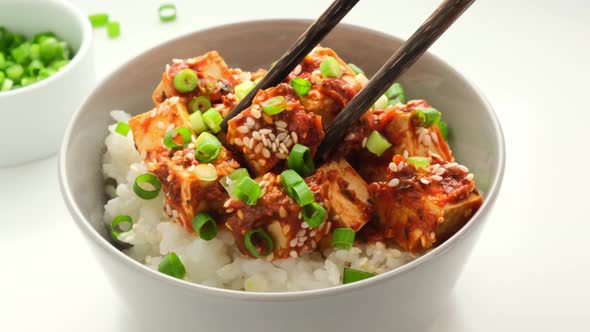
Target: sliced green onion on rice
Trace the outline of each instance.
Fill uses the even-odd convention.
[[[337,78],[341,76],[343,71],[341,66],[339,62],[333,57],[327,57],[321,62],[320,66],[320,70],[321,74],[325,77],[332,78]]]
[[[234,189],[236,197],[246,204],[251,205],[255,205],[260,197],[262,196],[262,190],[259,184],[253,180],[249,177],[243,177],[237,181]]]
[[[123,136],[127,136],[130,130],[130,127],[128,123],[122,122],[121,121],[117,123],[115,130],[115,132]]]
[[[377,131],[373,131],[369,136],[367,140],[366,147],[369,151],[378,156],[380,156],[388,149],[392,146],[390,142],[383,136]]]
[[[274,248],[274,244],[272,239],[264,230],[260,229],[254,229],[256,230],[251,230],[246,233],[244,241],[246,247],[252,256],[256,258],[268,256],[269,254],[273,252]],[[254,238],[258,238],[260,243],[261,240],[264,245],[262,252],[259,252],[254,242],[253,243]]]
[[[369,278],[375,276],[373,273],[357,270],[345,267],[343,273],[343,284],[346,284],[358,281]]]
[[[414,156],[407,158],[407,162],[413,165],[417,168],[426,167],[430,165],[430,158],[426,157]]]
[[[177,16],[176,6],[174,4],[170,3],[166,3],[161,5],[158,10],[159,17],[162,22],[170,22],[175,20]]]
[[[337,228],[333,230],[332,239],[331,243],[333,248],[337,249],[348,250],[353,246],[355,238],[355,233],[353,229],[347,228]]]
[[[173,82],[176,90],[181,93],[187,93],[192,91],[196,89],[199,81],[198,77],[197,72],[190,68],[186,68],[178,72],[175,76]]]
[[[133,188],[136,195],[141,198],[145,200],[149,200],[153,199],[157,197],[161,189],[162,184],[157,177],[153,174],[149,173],[145,173],[136,177]],[[145,185],[149,185],[154,189],[144,189]]]
[[[196,214],[192,221],[192,226],[194,230],[199,236],[202,240],[208,241],[212,240],[217,235],[218,231],[217,223],[215,221],[210,215],[206,213],[201,212]]]
[[[166,147],[170,149],[180,148],[185,146],[189,144],[191,140],[191,132],[189,128],[183,127],[179,127],[174,129],[167,132],[163,138],[163,142]],[[176,143],[176,137],[179,136],[183,139],[181,143]]]
[[[127,232],[131,230],[133,225],[131,216],[126,215],[118,215],[112,220],[110,230],[111,234],[114,239],[118,239],[118,236],[122,233]]]
[[[162,260],[158,266],[158,271],[160,272],[179,279],[183,279],[186,274],[186,270],[182,262],[175,252],[169,252]]]
[[[287,106],[285,97],[283,96],[276,96],[271,98],[270,98],[265,101],[261,104],[262,107],[264,112],[269,115],[274,115],[280,113],[285,110]]]
[[[327,215],[326,209],[316,202],[313,202],[309,204],[304,206],[301,211],[304,220],[310,227],[315,228],[319,227],[324,221]]]
[[[298,96],[307,96],[312,86],[312,83],[308,80],[304,78],[296,77],[291,80],[291,86],[295,91]]]

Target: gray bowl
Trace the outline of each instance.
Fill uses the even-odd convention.
[[[111,109],[123,109],[136,115],[152,108],[150,96],[160,78],[165,65],[173,58],[191,57],[213,49],[218,50],[231,66],[250,70],[267,66],[279,57],[311,22],[303,20],[273,20],[231,24],[189,34],[157,46],[124,65],[101,83],[74,116],[65,135],[59,161],[59,174],[63,196],[75,221],[90,244],[115,289],[147,329],[174,331],[186,330],[227,331],[238,329],[244,332],[257,331],[368,331],[415,330],[427,324],[441,307],[448,303],[448,298],[477,240],[500,187],[504,169],[504,144],[500,125],[490,105],[475,86],[445,62],[428,53],[401,79],[411,98],[424,98],[440,110],[452,129],[451,145],[457,159],[468,166],[477,176],[479,189],[484,193],[484,204],[467,225],[446,242],[427,254],[393,271],[355,283],[321,290],[267,294],[232,291],[193,284],[155,272],[128,257],[108,242],[102,221],[103,207],[106,199],[100,163]],[[371,74],[401,45],[402,40],[379,32],[344,24],[334,30],[322,44],[335,49],[343,59],[358,65]]]

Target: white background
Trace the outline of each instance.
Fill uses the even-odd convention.
[[[549,1],[543,0],[480,0],[433,46],[433,51],[455,66],[479,85],[495,107],[505,131],[508,153],[504,185],[489,222],[444,312],[437,319],[429,331],[589,331],[590,273],[590,219],[585,212],[589,206],[587,124],[589,120],[590,28],[590,3],[586,0]],[[56,175],[56,162],[54,158],[0,171],[0,331],[134,331],[133,318],[129,317],[72,221],[60,197]],[[180,34],[222,23],[265,18],[315,18],[328,6],[329,0],[255,1],[72,0],[87,13],[106,12],[121,23],[122,36],[115,40],[108,39],[104,30],[94,31],[98,76],[102,77],[131,57],[151,46]],[[344,21],[407,37],[440,1],[433,0],[362,0]],[[176,23],[160,24],[156,11],[161,2],[176,2],[180,14]],[[22,123],[24,135],[35,134]]]

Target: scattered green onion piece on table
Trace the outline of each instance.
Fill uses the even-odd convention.
[[[190,92],[196,89],[199,81],[198,77],[197,72],[189,68],[187,68],[177,72],[173,80],[175,89],[179,92],[184,93]]]
[[[170,149],[180,148],[185,146],[189,144],[191,140],[191,132],[189,128],[183,127],[179,127],[174,129],[167,132],[164,137],[163,140],[164,145]],[[176,143],[176,137],[179,136],[183,139],[181,143]]]
[[[145,200],[149,200],[153,199],[157,197],[161,189],[162,185],[158,178],[153,174],[149,173],[145,173],[136,177],[133,188],[136,195],[141,198]],[[150,184],[153,188],[152,190],[144,189],[142,186],[146,184]]]
[[[257,83],[247,80],[235,86],[234,92],[239,101],[240,100],[241,100],[250,93],[251,90],[255,87]]]
[[[220,125],[223,120],[222,116],[218,110],[214,108],[209,108],[202,116],[204,122],[211,132],[216,133],[214,134],[218,133],[222,130],[221,129]]]
[[[186,274],[186,270],[183,264],[177,254],[173,252],[169,252],[162,260],[158,266],[158,271],[160,272],[179,279],[183,279]]]
[[[243,177],[239,180],[238,180],[234,188],[236,197],[245,203],[249,205],[255,205],[260,197],[262,196],[262,190],[258,183],[253,180],[249,177]]]
[[[91,24],[94,28],[106,26],[109,21],[109,15],[105,13],[99,13],[95,14],[89,15],[89,20]]]
[[[358,281],[369,278],[375,276],[373,273],[357,270],[345,267],[343,273],[343,284],[346,284]]]
[[[175,20],[177,12],[176,11],[176,7],[175,5],[170,3],[166,3],[161,5],[158,10],[159,16],[161,21],[164,22],[170,22]]]
[[[438,127],[441,134],[445,141],[449,140],[448,139],[448,132],[449,132],[447,123],[443,121],[441,121],[438,123]]]
[[[377,131],[373,131],[369,136],[366,143],[366,148],[375,155],[380,156],[388,149],[392,146],[390,142],[383,136]]]
[[[198,179],[209,182],[217,180],[218,176],[217,174],[217,170],[214,165],[208,164],[200,164],[196,166],[195,165],[194,171]]]
[[[413,113],[414,117],[418,119],[419,125],[423,127],[429,127],[435,125],[439,123],[441,119],[441,113],[437,110],[433,108],[429,107],[430,108],[419,108],[415,109]]]
[[[339,62],[333,57],[327,57],[321,62],[320,66],[320,70],[321,74],[325,77],[333,78],[337,78],[341,76],[343,71],[341,66]]]
[[[191,114],[197,111],[205,112],[211,108],[211,102],[208,97],[204,96],[197,96],[199,97],[195,97],[188,103],[187,108],[188,106],[188,112]]]
[[[304,206],[301,211],[303,219],[310,227],[315,228],[319,227],[324,221],[327,215],[326,209],[316,202],[313,202],[309,204]]]
[[[274,115],[279,113],[285,110],[287,106],[286,100],[285,97],[281,96],[277,96],[270,98],[265,101],[261,104],[262,107],[264,112],[269,115]]]
[[[337,228],[333,230],[332,238],[332,242],[331,240],[332,245],[335,249],[339,249],[348,250],[353,246],[355,238],[355,230],[348,228]]]
[[[118,122],[114,131],[123,136],[127,136],[128,132],[130,131],[130,127],[128,123],[122,122]]]
[[[312,83],[308,80],[303,78],[297,77],[296,77],[291,80],[291,85],[295,91],[298,96],[307,96],[312,86]]]
[[[407,158],[407,162],[411,164],[415,167],[417,168],[426,167],[430,165],[430,158],[426,157],[414,156]]]
[[[192,226],[194,230],[199,236],[202,240],[208,241],[212,240],[217,235],[218,231],[217,223],[215,221],[209,214],[200,212],[196,214],[192,221]]]
[[[196,111],[189,115],[189,121],[193,130],[197,133],[199,134],[203,132],[208,130],[208,129],[203,119],[202,114],[200,111]]]
[[[198,161],[203,162],[209,162],[217,158],[222,149],[222,144],[212,133],[204,132],[200,134],[195,143],[196,148],[195,151],[195,157]]]
[[[295,170],[298,174],[305,175],[312,173],[315,168],[310,149],[306,145],[296,144],[292,149],[288,157],[287,164],[289,169]]]
[[[391,99],[396,99],[403,104],[407,103],[406,102],[406,99],[405,92],[401,84],[399,83],[394,83],[385,93],[388,99],[393,100]]]
[[[254,229],[256,230],[251,230],[246,233],[244,241],[246,247],[252,256],[256,258],[268,256],[269,254],[273,252],[274,248],[274,244],[272,239],[264,230],[260,229]],[[255,236],[264,242],[265,246],[263,253],[259,252],[253,242],[253,238]]]
[[[220,179],[221,184],[232,198],[237,198],[235,192],[235,188],[240,179],[250,176],[246,168],[240,168],[225,176]]]
[[[107,35],[112,39],[116,38],[120,36],[120,23],[115,21],[111,21],[107,23]]]
[[[354,73],[358,75],[359,74],[364,74],[364,71],[354,64],[353,63],[349,63],[348,66],[352,69]]]
[[[373,106],[374,109],[383,110],[387,108],[389,106],[388,99],[385,95],[382,95],[375,103]]]
[[[126,215],[118,215],[112,220],[110,230],[111,234],[114,239],[118,239],[118,237],[121,233],[130,231],[132,228],[132,219],[130,216]]]

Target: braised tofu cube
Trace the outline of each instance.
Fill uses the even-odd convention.
[[[248,166],[256,176],[263,175],[287,159],[292,147],[298,143],[309,147],[314,155],[324,136],[321,117],[306,111],[302,106],[297,96],[291,87],[285,83],[280,85],[258,92],[251,106],[229,121],[226,140],[232,146],[234,150],[240,152]],[[269,115],[264,110],[264,103],[271,98],[284,98],[285,102],[284,109],[280,113]]]
[[[308,93],[300,98],[305,109],[322,117],[324,129],[330,126],[334,118],[351,99],[362,89],[362,85],[355,77],[354,71],[331,49],[317,46],[303,59],[302,63],[291,72],[286,81],[289,83],[293,78],[298,77],[310,81],[312,85]],[[333,58],[338,62],[343,72],[337,77],[327,77],[323,76],[320,70],[320,64],[329,57]]]
[[[272,173],[268,173],[256,179],[264,192],[255,205],[248,205],[237,199],[231,199],[224,204],[229,214],[226,223],[227,228],[232,231],[239,249],[244,255],[253,256],[245,244],[245,236],[250,230],[262,229],[272,238],[274,250],[267,256],[269,260],[296,257],[302,254],[312,252],[317,246],[319,242],[330,231],[331,223],[326,219],[318,228],[312,228],[301,218],[301,207],[292,199],[288,196],[281,183],[279,176]],[[317,202],[324,202],[324,187],[316,182],[312,177],[308,177],[306,182],[313,193]],[[258,252],[266,254],[266,248],[263,243],[254,242],[254,244]]]
[[[373,210],[372,205],[368,202],[370,197],[367,184],[345,159],[330,162],[318,168],[315,175],[319,182],[324,183],[327,188],[326,192],[327,206],[329,206],[329,215],[335,227],[342,228],[352,228],[355,232],[360,230],[371,218],[373,214]]]
[[[369,187],[375,206],[378,219],[363,229],[364,233],[370,241],[383,241],[392,240],[401,248],[408,251],[418,253],[428,250],[453,234],[466,223],[482,204],[482,197],[476,190],[473,174],[469,173],[467,168],[454,162],[449,163],[440,158],[430,157],[430,165],[418,168],[408,162],[400,155],[396,155],[388,167],[386,182],[380,182],[372,183]]]

